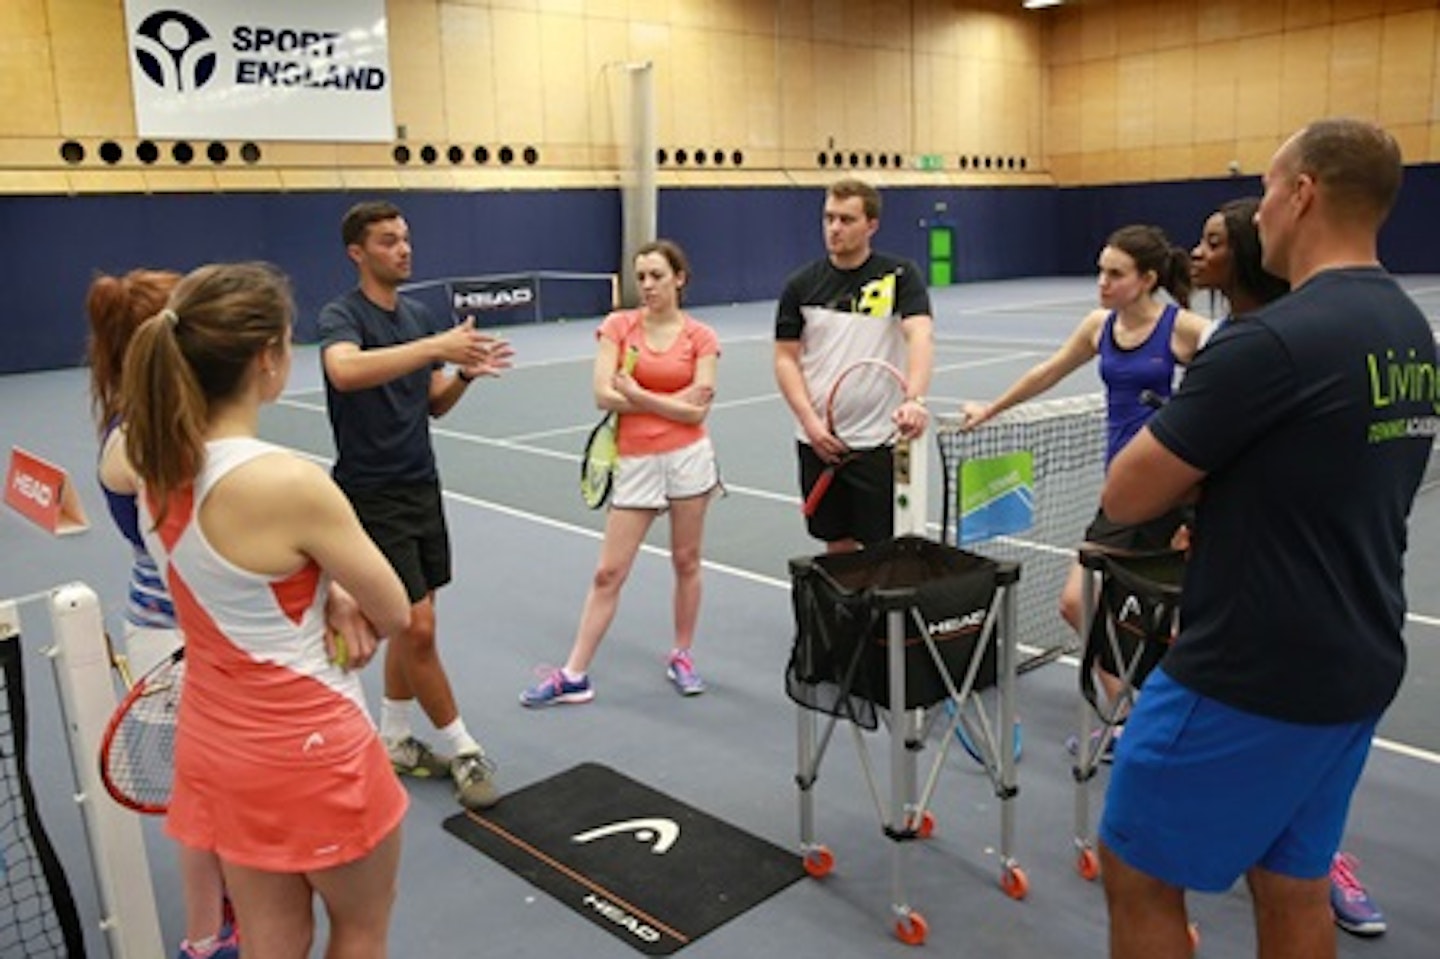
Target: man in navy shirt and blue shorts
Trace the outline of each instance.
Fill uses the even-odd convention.
[[[1409,511],[1425,470],[1437,425],[1436,346],[1426,318],[1378,262],[1376,236],[1399,191],[1402,159],[1394,137],[1371,124],[1347,119],[1315,121],[1286,141],[1271,160],[1257,217],[1266,270],[1289,281],[1293,292],[1219,332],[1197,357],[1179,391],[1111,464],[1101,501],[1106,514],[1123,523],[1141,522],[1194,498],[1197,506],[1177,642],[1146,684],[1118,747],[1100,830],[1112,957],[1155,959],[1191,956],[1184,891],[1224,891],[1244,875],[1254,898],[1259,955],[1319,959],[1337,955],[1327,876],[1377,722],[1399,688],[1405,665],[1403,567]]]

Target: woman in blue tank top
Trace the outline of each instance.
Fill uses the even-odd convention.
[[[180,277],[179,273],[140,269],[119,277],[99,274],[88,289],[86,304],[90,328],[89,357],[92,410],[102,433],[97,476],[114,523],[132,548],[132,563],[125,610],[125,652],[136,677],[169,655],[181,643],[171,599],[162,574],[142,544],[137,505],[137,478],[124,452],[120,386],[125,352],[138,325],[162,310]],[[185,938],[179,948],[178,959],[239,959],[238,940],[234,926],[225,921],[220,863],[214,853],[181,846],[178,856],[185,907]]]
[[[1196,352],[1209,322],[1187,309],[1191,287],[1189,254],[1172,244],[1158,226],[1130,225],[1112,232],[1098,258],[1099,307],[1089,312],[1057,351],[1027,371],[990,404],[967,403],[962,407],[966,429],[973,429],[1007,409],[1042,394],[1097,356],[1107,399],[1107,464],[1155,412],[1146,393],[1162,399],[1172,394],[1177,365],[1187,364]],[[1112,523],[1099,511],[1085,533],[1084,542],[1120,549],[1146,550],[1167,548],[1180,523],[1178,512],[1134,527]],[[1082,566],[1073,562],[1060,598],[1061,616],[1079,633],[1082,629]],[[1118,679],[1103,673],[1098,677],[1112,701],[1119,688]],[[1175,302],[1166,304],[1157,294],[1163,288]]]

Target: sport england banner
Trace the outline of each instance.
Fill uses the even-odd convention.
[[[961,466],[958,509],[959,525],[957,541],[963,545],[1025,530],[1033,524],[1034,504],[1033,458],[1029,451],[1023,451],[990,458],[965,460]]]
[[[389,141],[394,135],[385,0],[246,0],[245,4],[227,0],[126,0],[127,33],[133,91],[139,135],[156,138],[245,138],[279,140]]]

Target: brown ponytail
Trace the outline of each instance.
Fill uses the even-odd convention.
[[[145,321],[134,335],[124,361],[122,412],[126,423],[126,454],[157,507],[157,524],[165,515],[171,495],[192,481],[203,465],[205,441],[214,403],[232,398],[244,385],[247,371],[258,353],[281,344],[294,314],[288,281],[275,268],[261,262],[203,266],[187,275],[174,289],[167,307]]]

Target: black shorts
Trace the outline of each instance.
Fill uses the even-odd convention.
[[[448,583],[452,576],[449,538],[437,479],[428,483],[391,485],[383,489],[345,490],[363,526],[402,580],[411,604],[417,603],[432,591]]]
[[[889,445],[859,452],[858,456],[837,470],[830,487],[813,515],[807,518],[807,529],[810,535],[826,543],[852,539],[866,545],[882,542],[894,536],[894,479],[893,450]],[[808,494],[826,466],[809,444],[797,442],[800,486],[803,499]]]
[[[1139,524],[1129,525],[1115,523],[1105,516],[1103,509],[1098,510],[1095,518],[1086,530],[1084,538],[1085,542],[1118,550],[1146,552],[1172,549],[1172,540],[1178,528],[1186,522],[1190,511],[1181,508]]]

